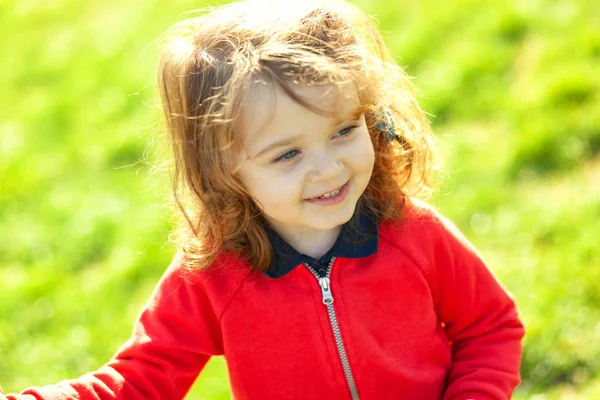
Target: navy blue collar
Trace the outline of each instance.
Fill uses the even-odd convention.
[[[267,227],[267,233],[269,237],[273,250],[274,261],[264,274],[271,278],[279,278],[290,272],[297,266],[305,262],[316,268],[327,266],[332,257],[357,258],[363,258],[377,253],[378,245],[378,223],[377,218],[360,211],[355,211],[353,217],[343,227],[336,241],[331,249],[318,260],[310,256],[298,252],[279,235],[273,230]]]

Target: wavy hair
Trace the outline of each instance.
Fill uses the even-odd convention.
[[[186,257],[188,267],[194,269],[210,267],[221,253],[232,252],[243,256],[253,268],[263,271],[272,263],[272,249],[266,233],[265,222],[259,209],[235,174],[234,159],[242,143],[233,130],[243,99],[253,82],[259,79],[282,87],[289,96],[310,110],[315,108],[294,92],[293,84],[315,85],[351,83],[355,85],[375,151],[375,163],[371,179],[357,206],[383,221],[400,217],[406,196],[425,196],[432,190],[433,153],[430,126],[416,99],[416,92],[409,77],[393,60],[373,20],[354,6],[342,0],[296,1],[292,2],[248,0],[202,11],[200,15],[175,24],[168,32],[158,67],[159,89],[173,153],[173,191],[178,217],[172,238]]]

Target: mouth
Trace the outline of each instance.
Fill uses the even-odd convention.
[[[323,193],[317,196],[305,199],[307,201],[313,203],[331,204],[336,203],[344,199],[348,191],[349,181],[348,181],[341,186],[331,191]]]
[[[328,192],[327,192],[317,196],[309,198],[308,200],[310,200],[322,198],[327,198],[332,197],[338,194],[341,190],[345,184],[332,191]]]

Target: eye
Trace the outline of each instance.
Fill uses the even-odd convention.
[[[289,161],[295,158],[296,155],[300,153],[298,150],[291,150],[287,152],[278,157],[274,160],[274,162],[285,161]]]
[[[350,135],[354,130],[355,129],[359,127],[359,125],[352,125],[345,127],[336,132],[337,133],[333,136],[335,137],[339,137],[339,136],[343,137],[346,136],[350,136]]]

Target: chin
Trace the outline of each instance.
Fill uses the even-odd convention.
[[[352,217],[353,213],[350,211],[347,215],[341,216],[335,219],[324,221],[322,219],[323,223],[324,224],[319,224],[319,226],[315,226],[314,229],[323,230],[323,231],[332,229],[344,224],[348,222]]]
[[[312,228],[318,231],[329,231],[345,223],[343,222],[339,223],[335,223],[330,225],[325,225],[313,226]]]

